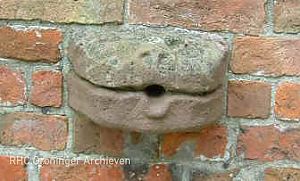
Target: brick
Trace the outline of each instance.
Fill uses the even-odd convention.
[[[238,170],[231,170],[229,171],[219,172],[213,173],[205,171],[198,171],[193,174],[192,181],[232,181],[234,177],[238,174]]]
[[[276,92],[275,101],[275,113],[278,118],[286,119],[299,120],[300,120],[300,84],[296,84],[287,82],[284,82],[279,85]]]
[[[124,147],[124,137],[123,132],[119,130],[101,127],[93,122],[83,115],[76,113],[75,116],[75,124],[74,147],[74,151],[77,153],[85,152],[86,153],[105,153],[111,155],[118,156],[122,155]]]
[[[300,134],[299,129],[289,129],[282,131],[280,131],[276,128],[272,126],[264,126],[262,127],[242,127],[241,130],[238,141],[238,148],[237,148],[239,155],[244,155],[244,159],[255,160],[265,161],[288,160],[295,160],[300,161],[300,142],[299,144]]]
[[[40,20],[53,22],[68,23],[74,23],[72,22],[87,24],[100,24],[110,22],[114,22],[121,23],[123,18],[123,8],[124,0],[100,0],[86,1],[70,0],[58,1],[46,0],[42,1],[20,0],[12,0],[8,1],[0,1],[0,10],[1,8],[0,17],[2,19],[11,19],[34,20]]]
[[[230,81],[228,85],[228,104],[227,115],[231,117],[257,118],[268,118],[270,113],[271,95],[271,85],[267,83],[263,82],[249,81]]]
[[[34,62],[41,61],[49,63],[55,63],[60,60],[60,56],[59,45],[62,40],[62,35],[60,31],[56,29],[25,29],[23,30],[19,29],[15,29],[11,27],[0,27],[0,57],[5,58],[17,59],[30,62]],[[0,8],[2,3],[4,1],[0,1]]]
[[[167,25],[178,26],[194,29],[199,29],[207,31],[229,31],[242,33],[257,34],[263,32],[263,25],[265,21],[265,17],[264,8],[265,0],[250,0],[246,1],[240,0],[221,0],[217,1],[195,0],[142,0],[130,0],[130,13],[129,22],[133,24]]]
[[[300,180],[300,169],[286,168],[269,168],[265,170],[264,175],[264,181],[295,181]]]
[[[26,166],[25,161],[16,163],[10,162],[10,157],[8,156],[0,156],[0,176],[1,180],[6,181],[25,181],[29,180],[27,178]],[[13,160],[13,156],[11,159]],[[22,157],[17,157],[20,158]]]
[[[170,171],[168,165],[162,164],[155,164],[150,167],[146,175],[145,176],[144,180],[147,181],[172,181],[172,176]]]
[[[274,37],[250,37],[246,36],[244,37],[239,37],[235,38],[234,42],[233,51],[233,55],[231,63],[231,68],[234,73],[241,74],[246,74],[263,75],[272,76],[295,75],[300,75],[300,39],[293,39]]]
[[[85,164],[81,163],[83,164],[77,164],[69,166],[63,165],[43,165],[41,169],[41,175],[40,177],[41,181],[49,181],[56,180],[61,181],[59,180],[70,181],[80,181],[84,180],[97,181],[99,180],[104,181],[123,181],[125,177],[123,173],[122,167],[115,165],[103,165],[89,164]]]
[[[63,80],[63,76],[61,72],[53,71],[39,71],[34,73],[33,72],[32,79],[31,102],[33,104],[42,107],[60,107],[62,104],[62,96]]]
[[[13,106],[20,105],[24,104],[26,99],[25,92],[25,81],[21,72],[17,71],[14,71],[7,67],[1,66],[0,67],[0,104],[9,106]]]
[[[2,124],[0,132],[0,140],[1,144],[5,145],[14,146],[31,146],[41,150],[62,150],[65,148],[67,140],[67,118],[63,116],[56,116],[44,115],[32,113],[27,113],[17,112],[15,113],[10,113],[6,114],[0,119]]]
[[[289,1],[283,0],[278,0],[275,2],[274,11],[274,21],[275,27],[274,27],[276,32],[280,32],[295,33],[300,32],[300,1],[296,0],[287,0]]]
[[[227,140],[227,130],[225,127],[217,125],[211,125],[196,132],[184,133],[170,133],[163,136],[162,141],[162,154],[167,157],[170,157],[176,154],[183,145],[190,142],[195,144],[195,148],[194,153],[195,156],[203,155],[210,158],[219,156],[223,156],[226,148]]]

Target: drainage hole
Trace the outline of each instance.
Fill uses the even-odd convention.
[[[150,97],[159,97],[163,95],[166,91],[163,86],[157,85],[149,85],[151,86],[147,86],[144,91],[145,91],[146,95]]]

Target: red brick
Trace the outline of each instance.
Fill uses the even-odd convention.
[[[300,129],[291,129],[283,131],[279,131],[279,130],[272,126],[265,126],[263,127],[243,127],[238,140],[238,154],[244,154],[246,159],[255,160],[265,161],[284,160],[300,160],[300,141],[299,143],[300,135]]]
[[[146,181],[172,181],[172,176],[170,171],[169,170],[168,166],[164,164],[157,164],[152,166],[151,166],[146,175],[144,179]]]
[[[280,84],[278,88],[277,89],[275,99],[275,110],[276,116],[280,118],[291,119],[295,119],[299,120],[300,118],[300,84],[297,84],[285,82],[285,83]]]
[[[195,148],[194,153],[196,156],[203,155],[210,158],[218,156],[223,156],[226,148],[227,140],[227,130],[225,127],[217,125],[212,125],[210,126],[202,129],[198,132],[186,133],[171,133],[164,135],[163,139],[162,140],[162,151],[163,155],[169,157],[173,156],[184,143],[191,142],[195,143],[196,147]]]
[[[49,63],[53,63],[58,62],[60,58],[59,45],[62,40],[62,36],[61,32],[55,29],[39,29],[17,30],[10,27],[2,27],[0,30],[0,57],[16,59],[33,62],[42,61]]]
[[[10,157],[8,156],[0,156],[0,176],[1,180],[6,181],[24,181],[28,180],[27,177],[25,161],[23,162],[25,163],[19,162],[14,164],[13,162],[10,162]],[[20,156],[19,158],[21,158]]]
[[[21,73],[17,71],[14,71],[6,67],[0,66],[0,104],[16,106],[17,105],[21,105],[25,103],[25,81]]]
[[[270,168],[268,169],[266,169],[264,173],[264,181],[296,181],[300,180],[300,169],[286,168],[273,168],[275,169]]]
[[[233,51],[233,55],[231,63],[231,68],[234,73],[243,74],[267,75],[270,76],[295,75],[300,75],[300,39],[291,39],[275,37],[249,37],[239,37],[235,38],[234,42]]]
[[[300,1],[298,0],[276,0],[274,8],[274,21],[275,27],[274,27],[276,32],[286,32],[295,33],[300,32]]]
[[[269,118],[271,99],[271,85],[267,83],[263,82],[249,81],[230,81],[228,87],[228,104],[227,115],[233,117],[256,118]]]
[[[81,164],[76,164],[68,167],[64,165],[46,165],[42,166],[41,171],[41,181],[51,181],[55,180],[60,181],[81,181],[85,180],[94,181],[123,181],[125,177],[122,168],[119,166],[113,165],[109,166],[103,165]]]
[[[123,132],[120,130],[102,127],[96,124],[90,120],[85,116],[80,114],[75,114],[75,124],[74,147],[74,151],[77,153],[85,152],[88,153],[104,153],[107,155],[119,156],[122,155],[125,143],[124,136]]]
[[[32,146],[41,150],[62,150],[65,148],[67,140],[67,118],[63,116],[42,115],[33,113],[26,113],[18,112],[16,113],[11,113],[4,115],[1,119],[2,124],[0,132],[1,133],[0,138],[1,144],[5,145],[14,146],[23,146],[25,145]]]
[[[250,0],[246,1],[242,0],[221,0],[217,1],[197,0],[144,0],[130,0],[130,13],[129,22],[133,24],[167,25],[180,26],[195,29],[199,29],[209,31],[222,31],[226,30],[234,32],[257,34],[262,32],[265,17],[264,8],[265,0]]]
[[[62,104],[62,95],[63,81],[63,77],[61,72],[51,71],[39,71],[32,74],[32,82],[31,103],[33,104],[42,107],[52,106],[53,107],[60,107]]]

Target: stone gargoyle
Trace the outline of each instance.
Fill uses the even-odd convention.
[[[205,33],[193,32],[180,29],[168,28],[130,27],[103,27],[97,31],[89,29],[74,30],[70,39],[68,49],[68,56],[73,66],[73,71],[68,75],[69,105],[77,112],[83,114],[99,125],[103,126],[140,132],[156,132],[160,133],[169,132],[194,130],[217,121],[224,113],[224,91],[223,86],[225,81],[226,57],[227,47],[222,38],[218,36]]]

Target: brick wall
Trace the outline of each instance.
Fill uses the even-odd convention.
[[[221,0],[215,1],[193,0],[67,0],[59,2],[49,1],[10,0],[0,2],[0,156],[0,180],[101,180],[105,181],[132,180],[160,181],[179,180],[187,181],[232,180],[300,180],[300,29],[300,0]],[[68,97],[66,75],[72,67],[66,54],[71,28],[85,28],[96,29],[103,26],[146,26],[162,28],[168,26],[182,28],[192,31],[200,31],[216,33],[225,38],[230,48],[228,72],[226,115],[218,123],[194,132],[185,133],[149,134],[130,132],[97,126],[82,115],[75,115],[72,109],[68,107]],[[43,160],[54,157],[75,158],[81,161],[86,158],[92,159],[101,156],[110,156],[116,158],[131,158],[131,165],[104,165],[78,163],[69,167],[57,164],[35,163],[36,159]],[[13,156],[24,160],[19,164],[10,163]],[[94,136],[86,136],[86,132]]]

